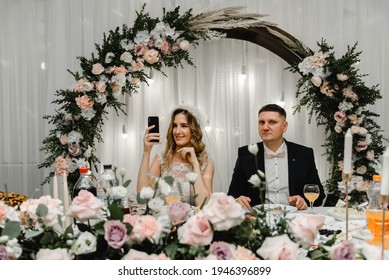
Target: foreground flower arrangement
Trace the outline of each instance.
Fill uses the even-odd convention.
[[[307,53],[305,58],[290,67],[291,71],[300,73],[302,77],[298,80],[298,89],[296,96],[301,98],[294,111],[299,111],[306,106],[311,120],[314,114],[318,124],[325,126],[326,138],[324,144],[327,160],[332,167],[326,185],[328,193],[327,201],[328,205],[335,205],[338,199],[345,197],[345,186],[342,179],[343,161],[344,137],[349,128],[353,136],[353,170],[352,183],[349,190],[350,204],[357,204],[367,200],[365,191],[374,174],[380,174],[382,168],[378,158],[384,153],[382,132],[379,125],[373,120],[380,115],[368,110],[368,106],[374,104],[377,100],[382,98],[377,86],[368,87],[362,82],[363,75],[359,74],[357,68],[361,52],[356,52],[356,44],[348,49],[347,53],[340,58],[336,58],[331,46],[324,41],[318,44],[319,50],[315,53],[300,47],[299,51]]]
[[[335,237],[314,249],[311,247],[324,221],[323,216],[300,216],[290,219],[285,215],[277,220],[269,221],[269,215],[264,208],[248,213],[232,197],[222,193],[213,193],[207,204],[200,210],[194,210],[186,203],[176,201],[169,205],[163,205],[151,214],[123,214],[122,210],[114,203],[107,206],[88,191],[80,191],[79,195],[73,199],[71,206],[64,216],[62,202],[49,196],[44,196],[38,199],[30,199],[24,202],[18,211],[0,201],[0,259],[62,259],[66,260],[93,259],[110,259],[137,260],[153,259],[157,260],[172,259],[212,259],[217,260],[232,259],[243,260],[266,259],[358,259],[377,257],[380,253],[371,249],[370,245],[358,246],[349,241],[335,243]],[[64,229],[65,215],[72,218],[75,223]]]

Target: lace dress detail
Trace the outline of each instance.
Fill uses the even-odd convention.
[[[179,193],[177,183],[180,182],[182,191],[181,201],[190,203],[191,191],[191,187],[189,182],[187,181],[186,176],[188,173],[193,172],[193,166],[189,163],[172,162],[170,170],[166,168],[164,161],[161,155],[158,155],[158,157],[161,162],[161,178],[165,178],[165,177],[169,176],[173,177],[174,181],[172,188],[172,192]],[[205,160],[201,167],[203,173],[208,163],[208,160]]]

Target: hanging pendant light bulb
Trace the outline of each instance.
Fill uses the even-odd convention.
[[[123,139],[127,139],[128,137],[127,129],[125,123],[122,128],[122,137]]]

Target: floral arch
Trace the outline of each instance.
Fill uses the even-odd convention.
[[[148,75],[148,68],[163,72],[163,67],[183,67],[183,62],[193,65],[188,51],[190,46],[196,46],[200,41],[226,37],[249,41],[272,51],[290,64],[289,71],[302,74],[297,86],[296,97],[300,97],[300,102],[295,109],[296,113],[305,105],[308,109],[310,117],[316,116],[318,124],[325,126],[326,138],[324,143],[327,159],[332,166],[330,178],[325,184],[329,193],[328,203],[333,204],[344,195],[342,179],[343,140],[346,131],[350,128],[354,135],[353,139],[354,189],[351,194],[351,202],[358,202],[365,199],[364,190],[372,175],[380,172],[379,156],[383,153],[383,139],[379,127],[373,119],[379,115],[367,110],[367,106],[382,98],[376,86],[370,87],[365,86],[356,66],[360,52],[356,52],[356,45],[348,49],[346,54],[337,60],[331,47],[324,41],[318,44],[319,50],[315,53],[298,40],[273,24],[262,20],[263,15],[239,13],[241,8],[229,8],[205,13],[194,16],[190,10],[180,15],[179,7],[172,11],[163,11],[163,18],[151,18],[144,8],[139,12],[132,28],[125,25],[105,34],[101,45],[96,44],[96,53],[91,54],[91,58],[79,57],[82,73],[70,72],[76,81],[73,89],[58,90],[56,94],[57,98],[53,103],[59,106],[55,115],[44,116],[54,127],[44,141],[41,149],[47,156],[39,168],[48,168],[52,170],[43,183],[50,182],[53,175],[67,173],[70,189],[79,177],[78,168],[86,165],[91,166],[98,170],[97,164],[99,160],[95,154],[95,143],[103,140],[100,134],[104,120],[107,116],[107,107],[113,107],[117,113],[124,112],[122,103],[117,100],[118,95],[136,93],[140,83],[147,83]]]

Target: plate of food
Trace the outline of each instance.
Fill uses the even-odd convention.
[[[351,220],[364,220],[365,218],[365,210],[361,208],[355,208],[349,207],[348,209],[348,219]],[[333,217],[337,220],[342,221],[346,220],[346,211],[347,209],[344,207],[333,207],[335,208],[328,209],[327,212]]]
[[[297,208],[293,206],[289,205],[279,204],[266,204],[262,205],[257,205],[252,208],[257,211],[261,211],[262,210],[262,206],[266,211],[269,211],[274,214],[281,214],[284,212],[292,213],[297,212]]]

